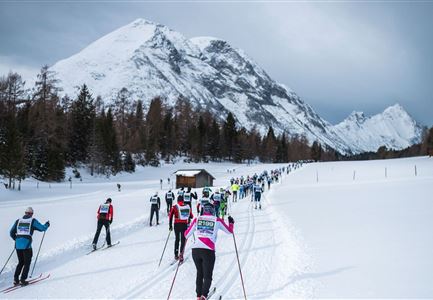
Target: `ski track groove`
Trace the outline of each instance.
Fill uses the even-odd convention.
[[[244,253],[244,255],[240,257],[240,261],[241,269],[243,269],[248,259],[249,253],[254,241],[255,221],[253,206],[254,202],[250,202],[248,208],[248,213],[249,215],[246,236],[242,241],[241,246],[238,250],[239,253]],[[240,279],[239,268],[237,264],[237,260],[235,256],[232,262],[229,266],[226,271],[217,282],[214,286],[218,288],[216,293],[219,293],[219,296],[223,296],[229,292],[232,288],[235,282],[236,277],[239,277],[239,281]],[[243,198],[247,200],[247,197]]]
[[[169,274],[177,268],[177,264],[172,264],[174,265],[169,265],[164,269],[162,271],[158,272],[149,280],[148,279],[144,280],[139,283],[129,291],[120,296],[119,298],[123,299],[127,299],[136,298],[145,291],[149,288],[151,288],[163,278]],[[187,255],[185,258],[188,257]]]

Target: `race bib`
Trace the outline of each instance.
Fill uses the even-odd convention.
[[[213,199],[214,197],[214,201],[219,201],[217,202],[221,201],[221,195],[219,194],[214,194]]]
[[[171,194],[167,194],[167,199],[173,199],[173,194],[169,193]]]
[[[203,220],[199,219],[197,223],[197,230],[200,236],[208,237],[212,237],[214,233],[215,227],[215,221],[207,220]]]
[[[20,219],[17,225],[17,235],[31,235],[31,230],[32,218],[28,218],[30,219]]]
[[[100,213],[106,214],[110,211],[109,210],[110,205],[106,204],[104,204],[100,206]]]
[[[158,200],[158,198],[156,197],[152,197],[151,200],[152,205],[153,204],[157,204]]]
[[[203,197],[200,201],[201,206],[203,206],[208,203],[210,203],[209,199],[204,198]]]
[[[187,202],[191,200],[191,195],[189,194],[184,194],[184,201],[188,201]]]
[[[189,207],[185,208],[181,208],[179,212],[179,218],[182,220],[188,220],[189,216],[190,216],[190,212]]]

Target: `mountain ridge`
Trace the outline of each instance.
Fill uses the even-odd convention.
[[[311,143],[316,140],[337,150],[342,153],[354,153],[368,149],[383,141],[397,147],[406,146],[408,137],[411,141],[420,139],[420,136],[377,137],[377,143],[370,138],[363,140],[371,144],[360,145],[352,136],[356,134],[344,132],[345,125],[333,125],[323,119],[291,89],[275,81],[242,50],[233,47],[225,40],[212,37],[197,37],[189,39],[163,25],[143,19],[138,19],[100,38],[76,54],[53,65],[50,69],[56,72],[61,82],[65,94],[75,95],[76,87],[86,83],[95,95],[100,95],[105,101],[112,102],[122,88],[127,88],[134,100],[141,99],[148,104],[153,97],[161,96],[172,106],[180,95],[189,100],[194,107],[205,109],[224,119],[229,111],[233,113],[240,125],[249,129],[256,128],[264,135],[271,125],[277,134],[285,132],[291,135],[304,135]],[[416,124],[408,122],[405,118],[405,125]],[[399,117],[407,117],[400,112]],[[356,127],[350,126],[351,131]]]

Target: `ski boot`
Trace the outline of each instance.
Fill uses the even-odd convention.
[[[93,250],[96,250],[97,248],[96,244],[95,243],[93,244],[92,245]]]
[[[14,286],[18,286],[20,284],[19,279],[14,279],[13,284]]]
[[[26,286],[30,283],[26,280],[21,280],[20,283],[21,286]]]
[[[179,262],[182,263],[183,263],[184,260],[183,255],[184,254],[180,254],[179,257]]]

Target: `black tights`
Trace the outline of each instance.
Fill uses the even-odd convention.
[[[110,222],[107,220],[99,219],[97,225],[97,230],[94,237],[93,242],[93,244],[97,244],[102,227],[104,226],[106,230],[106,237],[107,245],[111,245],[111,241],[110,226]]]
[[[174,252],[175,256],[178,256],[179,254],[183,254],[184,249],[186,241],[184,234],[187,228],[187,224],[185,223],[176,223],[174,224],[175,240],[175,245]],[[180,245],[180,253],[179,250],[179,243]]]
[[[27,279],[30,268],[33,253],[31,248],[29,249],[21,250],[17,249],[16,251],[18,258],[18,264],[15,271],[14,278],[14,279],[18,283],[20,274],[21,274],[21,281],[23,281]]]
[[[207,297],[209,292],[210,287],[212,282],[212,277],[215,261],[215,251],[211,250],[199,248],[193,248],[192,251],[192,255],[196,268],[197,272],[196,283],[196,291],[197,297],[203,296]]]

